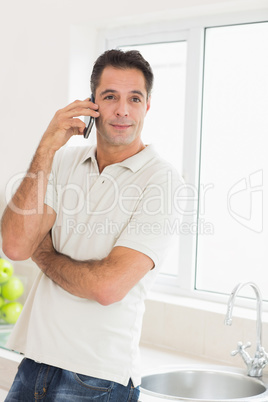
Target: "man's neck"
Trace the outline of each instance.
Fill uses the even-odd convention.
[[[115,163],[119,163],[128,158],[136,154],[145,148],[145,145],[140,141],[136,143],[134,141],[132,144],[119,146],[111,146],[105,147],[97,145],[97,151],[96,156],[100,174],[104,169],[104,168]]]

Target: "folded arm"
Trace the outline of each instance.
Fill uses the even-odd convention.
[[[76,296],[96,301],[103,305],[108,305],[121,300],[142,278],[146,273],[155,266],[151,258],[142,253],[135,250],[123,247],[114,247],[108,256],[101,260],[96,260],[78,261],[56,251],[53,246],[50,232],[44,239],[32,257],[33,260],[47,276],[66,291]]]

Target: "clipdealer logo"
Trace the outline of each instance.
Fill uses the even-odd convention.
[[[230,189],[227,196],[227,205],[228,211],[232,218],[238,222],[241,225],[248,229],[257,233],[261,233],[263,230],[263,170],[258,170],[247,177],[243,178],[235,183]]]
[[[173,233],[207,235],[213,235],[215,230],[213,221],[207,221],[207,198],[210,193],[213,198],[214,183],[200,184],[198,188],[188,183],[172,188],[170,173],[167,177],[167,187],[165,191],[161,186],[151,185],[149,197],[145,200],[142,206],[142,212],[147,216],[161,215],[165,211],[171,212],[174,208],[180,217],[171,225],[166,221],[164,226],[166,232]],[[93,232],[103,233],[112,232],[120,233],[122,228],[104,220],[100,223],[86,225],[73,220],[73,216],[78,216],[79,212],[86,208],[86,213],[90,215],[96,215],[103,217],[115,208],[119,208],[124,214],[130,214],[133,205],[142,199],[143,189],[136,185],[119,186],[116,180],[108,175],[105,180],[110,181],[111,196],[108,203],[95,210],[91,208],[90,191],[76,184],[68,183],[63,186],[57,186],[56,190],[62,211],[65,216],[69,215],[68,230],[81,234],[86,233],[91,236]],[[258,233],[263,232],[263,170],[260,169],[237,181],[228,189],[226,196],[226,203],[227,211],[231,218],[248,230]],[[44,205],[44,174],[40,171],[36,176],[38,184],[36,208],[22,211],[11,202],[10,206],[17,213],[25,215],[42,214]],[[21,173],[12,177],[6,188],[6,200],[11,199],[15,191],[25,174]],[[148,229],[148,222],[138,223],[135,219],[132,223],[136,230],[144,234],[151,231],[156,232],[160,230],[155,223],[151,222]],[[137,210],[134,215],[139,215],[141,211]],[[31,179],[32,175],[27,175]],[[71,199],[71,204],[67,201]]]
[[[203,220],[198,223],[194,222],[184,222],[179,217],[171,221],[168,219],[164,219],[161,223],[158,221],[153,222],[139,221],[134,218],[128,224],[124,223],[115,222],[107,218],[101,221],[96,221],[91,223],[87,222],[79,222],[73,218],[69,218],[66,222],[66,233],[68,234],[85,236],[89,239],[94,235],[112,235],[118,238],[125,229],[128,234],[132,234],[145,236],[177,235],[188,235],[195,234],[210,235],[214,233],[214,229],[212,225]]]
[[[6,187],[6,199],[14,212],[24,215],[42,214],[44,210],[44,200],[46,189],[49,189],[50,200],[55,206],[60,205],[60,214],[56,224],[61,227],[65,221],[67,233],[90,236],[94,233],[101,234],[113,233],[118,235],[124,228],[125,223],[121,225],[108,219],[111,212],[116,209],[126,216],[133,218],[129,221],[128,229],[141,234],[155,233],[155,235],[165,233],[191,235],[191,234],[210,235],[214,233],[214,226],[212,222],[207,222],[205,215],[205,209],[207,193],[214,189],[214,185],[210,183],[206,185],[201,184],[199,188],[191,184],[172,181],[172,172],[167,172],[167,178],[165,185],[149,184],[146,188],[147,194],[144,198],[144,188],[136,184],[120,185],[111,175],[102,175],[106,182],[105,191],[109,191],[109,197],[100,196],[96,202],[96,197],[92,198],[89,183],[92,175],[88,174],[85,181],[88,185],[84,186],[76,183],[56,184],[55,189],[49,181],[47,188],[44,184],[49,177],[45,177],[42,171],[35,174],[26,174],[28,178],[36,181],[37,198],[32,208],[20,210],[12,200],[12,196],[24,177],[25,173],[21,173],[12,177]],[[149,219],[142,222],[136,219],[142,214]],[[87,220],[85,215],[99,217],[94,220]],[[199,200],[199,220],[196,219],[198,202]],[[169,216],[172,220],[161,218],[162,214]],[[79,221],[80,212],[83,216],[83,222]],[[174,211],[177,216],[174,221]],[[136,208],[139,202],[141,207]],[[153,216],[158,217],[154,221]]]

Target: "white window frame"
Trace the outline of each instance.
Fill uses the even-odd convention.
[[[106,29],[100,32],[99,41],[99,52],[120,46],[131,46],[144,44],[186,40],[188,44],[186,86],[183,152],[183,169],[181,173],[186,182],[198,189],[199,184],[200,144],[201,132],[202,104],[204,51],[205,32],[207,28],[240,24],[262,22],[268,21],[268,8],[255,11],[205,16],[199,18],[176,20],[166,22],[154,22],[141,26],[135,25],[126,27]],[[197,234],[190,235],[180,237],[180,252],[178,272],[177,278],[160,275],[153,290],[165,293],[210,301],[226,303],[229,298],[225,295],[195,290],[196,253],[197,249]],[[251,300],[241,299],[240,305],[251,308],[255,308],[255,302]],[[197,227],[197,214],[186,218],[189,224]],[[263,310],[268,311],[268,302]]]

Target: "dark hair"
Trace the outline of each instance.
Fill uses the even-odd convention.
[[[101,75],[105,67],[110,66],[121,69],[136,69],[140,70],[143,74],[145,79],[145,84],[147,92],[147,97],[149,97],[151,93],[154,79],[152,70],[150,65],[137,50],[125,51],[120,50],[116,49],[108,50],[99,56],[94,65],[93,70],[91,76],[91,91],[95,97],[97,87],[100,81]]]

